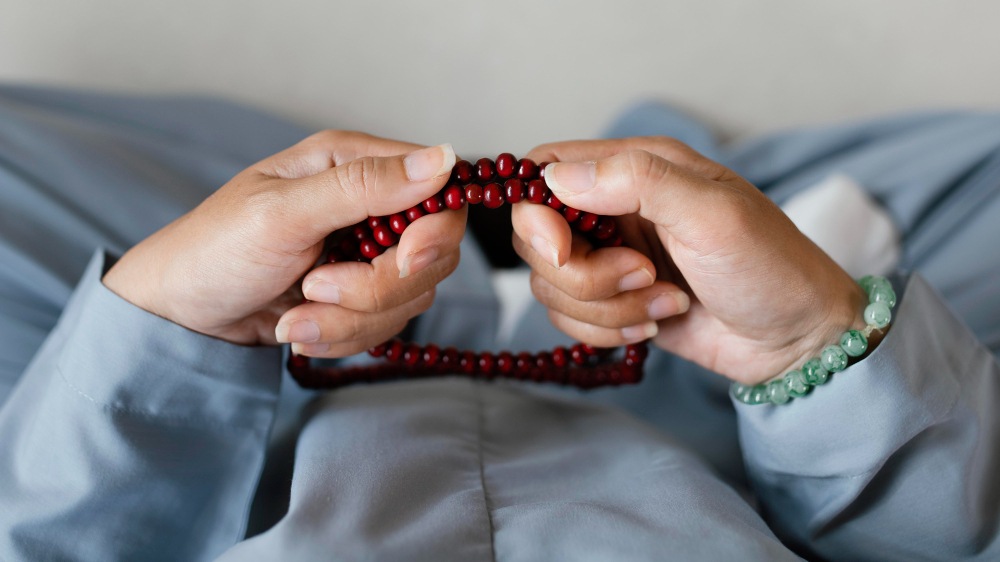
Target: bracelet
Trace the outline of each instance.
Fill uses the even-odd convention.
[[[862,330],[848,330],[841,335],[839,344],[831,345],[823,349],[819,356],[809,360],[798,370],[794,370],[771,382],[754,385],[731,384],[731,393],[739,402],[750,405],[771,404],[780,405],[808,394],[814,386],[822,385],[828,381],[831,374],[842,371],[846,368],[850,359],[864,355],[868,349],[868,340],[873,332],[885,329],[891,323],[892,309],[896,303],[896,295],[890,282],[882,276],[865,276],[857,281],[868,295],[869,303],[862,314],[867,326]]]

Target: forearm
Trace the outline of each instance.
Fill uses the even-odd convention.
[[[923,279],[913,277],[901,299],[892,329],[874,352],[805,397],[782,406],[737,406],[747,469],[771,526],[783,539],[824,558],[955,559],[997,556],[995,523],[1000,507],[995,502],[997,457],[1000,434],[995,406],[1000,398],[1000,369],[994,357],[945,306]]]
[[[275,407],[280,376],[280,352],[275,348],[239,347],[192,332],[132,306],[109,291],[99,281],[105,265],[97,255],[57,325],[22,377],[0,414],[0,514],[0,559],[209,559],[242,538],[248,507],[254,492]]]

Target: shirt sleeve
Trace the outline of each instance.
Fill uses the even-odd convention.
[[[1000,367],[991,351],[980,342],[921,277],[913,275],[906,284],[891,330],[875,351],[805,397],[781,406],[752,406],[736,403],[746,466],[766,519],[782,540],[808,556],[851,560],[999,559],[997,536],[1000,517],[1000,481],[996,476],[1000,463]]]
[[[201,560],[213,558],[243,537],[249,507],[264,459],[266,441],[274,417],[280,383],[281,359],[278,348],[241,347],[193,332],[129,304],[102,285],[101,278],[111,260],[100,251],[93,258],[57,325],[26,369],[0,413],[0,560]]]

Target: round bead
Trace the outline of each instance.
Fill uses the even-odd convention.
[[[458,210],[464,206],[466,202],[464,189],[456,185],[449,185],[444,192],[444,200],[445,204],[449,209]]]
[[[353,227],[352,232],[353,236],[359,241],[363,239],[369,235],[370,229],[360,224]]]
[[[594,236],[597,240],[606,240],[610,238],[615,234],[617,229],[616,222],[612,217],[604,216],[599,219]]]
[[[578,209],[567,207],[563,211],[563,215],[568,223],[572,224],[579,219],[583,212]]]
[[[524,196],[524,184],[522,180],[514,178],[515,179],[508,179],[504,184],[505,194],[507,202],[514,204],[520,202]]]
[[[409,344],[403,353],[402,359],[405,365],[412,367],[417,365],[422,360],[423,350],[418,344]]]
[[[829,372],[824,368],[820,359],[818,358],[813,358],[806,362],[801,369],[807,383],[814,386],[824,384],[829,379]]]
[[[769,403],[770,401],[767,385],[755,385],[751,390],[748,397],[748,404],[755,405]]]
[[[465,187],[465,196],[466,200],[470,205],[479,204],[483,199],[483,188],[477,184],[471,184]]]
[[[871,303],[883,303],[890,309],[894,307],[896,303],[896,295],[892,288],[888,286],[874,286],[869,292],[869,298]]]
[[[455,165],[452,172],[453,177],[460,183],[464,184],[472,181],[474,174],[474,170],[472,164],[465,160],[458,160]]]
[[[560,199],[556,195],[550,191],[549,195],[544,202],[545,205],[559,212],[564,206]]]
[[[467,374],[475,374],[479,364],[477,355],[471,351],[466,351],[461,354],[459,361],[459,365],[462,371]]]
[[[482,188],[483,196],[482,203],[486,208],[493,209],[499,208],[504,202],[503,192],[500,185],[496,183],[490,183]]]
[[[378,358],[384,356],[388,346],[387,346],[386,342],[373,347],[368,350],[370,356]]]
[[[495,360],[493,355],[488,352],[482,352],[478,358],[478,371],[483,374],[488,375],[492,375],[494,371]]]
[[[395,339],[389,343],[385,355],[387,360],[395,362],[401,359],[404,351],[404,346],[401,340]]]
[[[411,223],[415,221],[426,214],[420,205],[409,208],[405,213],[405,218]]]
[[[404,215],[399,213],[397,213],[389,216],[388,221],[391,230],[397,234],[402,234],[405,230],[408,225],[408,223]]]
[[[447,372],[453,372],[457,371],[459,360],[459,351],[454,347],[446,347],[441,353],[439,361],[439,365],[441,369]]]
[[[496,173],[501,178],[512,178],[516,172],[516,167],[517,161],[513,154],[507,153],[501,153],[496,160]]]
[[[440,194],[435,194],[425,200],[422,204],[423,208],[429,213],[433,214],[441,211],[444,206],[444,201]]]
[[[787,403],[790,399],[790,397],[786,387],[782,380],[776,380],[771,382],[767,386],[768,399],[775,405],[779,405]]]
[[[570,359],[569,356],[569,351],[564,347],[558,347],[553,350],[552,355],[552,360],[554,365],[558,368],[564,368],[568,363]]]
[[[523,180],[527,180],[536,179],[538,172],[538,166],[533,160],[525,158],[520,160],[517,165],[516,178]]]
[[[587,212],[581,214],[578,224],[578,229],[582,232],[588,232],[594,229],[599,221],[600,216]]]
[[[528,181],[526,197],[528,201],[537,204],[542,204],[549,193],[549,191],[544,181],[539,179]]]
[[[398,238],[388,226],[384,225],[380,225],[374,229],[373,234],[375,241],[382,246],[387,247],[392,246],[398,242]]]
[[[429,344],[424,349],[422,359],[424,365],[431,367],[436,366],[440,357],[440,350],[438,346],[433,344]]]
[[[576,344],[571,347],[570,353],[570,357],[573,362],[578,365],[584,365],[587,361],[587,354],[583,352],[583,348],[581,344]]]
[[[380,217],[369,217],[367,221],[368,226],[372,231],[382,225],[382,221]]]
[[[507,374],[513,370],[515,363],[513,355],[510,352],[504,351],[497,356],[496,364],[496,368],[500,373]]]
[[[371,238],[367,238],[362,240],[359,246],[361,254],[364,258],[371,260],[379,256],[383,252],[383,248]]]
[[[484,182],[493,178],[494,174],[494,170],[493,161],[488,158],[481,158],[476,162],[475,169],[475,174],[477,179]]]
[[[786,374],[783,381],[788,394],[792,397],[801,397],[806,395],[809,391],[810,387],[806,380],[805,376],[800,370],[793,370]]]
[[[873,302],[866,306],[863,315],[864,321],[868,324],[873,325],[880,329],[888,326],[891,321],[891,311],[885,302]]]
[[[301,355],[295,354],[290,355],[288,363],[291,368],[304,368],[309,366],[310,361],[309,357]]]
[[[848,363],[848,356],[839,345],[832,345],[823,349],[820,356],[820,360],[823,368],[832,373],[843,371],[846,367]]]
[[[867,338],[858,330],[848,330],[841,335],[840,342],[840,346],[850,357],[858,357],[864,354],[868,346]]]
[[[878,288],[892,288],[891,284],[885,277],[868,275],[861,278],[858,282],[866,293],[869,294],[869,299],[873,289]]]
[[[733,383],[731,386],[731,392],[734,398],[743,403],[748,403],[748,399],[750,395],[752,388],[751,386],[746,385],[739,383]]]
[[[545,175],[545,171],[546,167],[552,162],[548,162],[544,161],[538,164],[538,177],[542,179],[544,179]]]
[[[517,355],[515,362],[515,371],[519,378],[522,378],[530,373],[534,366],[533,358],[529,352],[522,352]]]

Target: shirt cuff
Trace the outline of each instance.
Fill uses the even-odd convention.
[[[115,260],[100,249],[92,258],[60,321],[64,337],[57,361],[60,380],[81,397],[108,410],[172,419],[180,423],[207,423],[217,425],[253,425],[270,423],[277,400],[281,378],[281,348],[240,346],[192,331],[133,305],[104,286],[100,278]]]
[[[827,477],[856,476],[876,470],[900,447],[922,431],[946,418],[958,400],[964,379],[981,370],[969,363],[992,360],[992,356],[921,277],[913,274],[906,285],[891,329],[876,349],[863,360],[832,376],[826,384],[814,388],[810,394],[783,405],[747,405],[734,400],[739,420],[740,437],[747,463],[757,470],[806,476]]]

